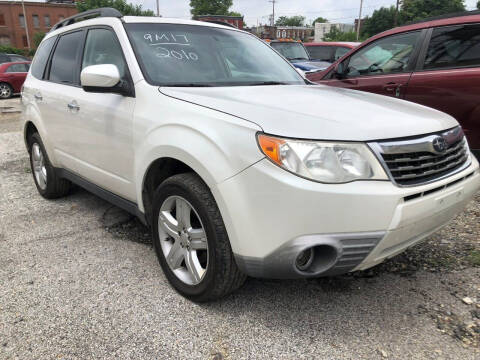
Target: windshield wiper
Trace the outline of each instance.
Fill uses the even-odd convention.
[[[258,82],[245,84],[248,86],[254,86],[271,85],[289,85],[289,83],[277,81],[265,81],[261,82]]]
[[[171,84],[163,84],[159,86],[166,87],[214,87],[214,85],[202,83],[175,83]]]
[[[310,60],[307,58],[289,58],[289,60]]]

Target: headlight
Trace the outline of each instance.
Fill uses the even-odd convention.
[[[344,183],[359,180],[389,180],[381,165],[367,145],[362,143],[347,143],[301,140],[294,140],[258,134],[258,143],[263,153],[273,162],[283,168],[302,177],[324,183]]]

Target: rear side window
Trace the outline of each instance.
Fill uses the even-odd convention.
[[[309,46],[307,47],[306,47],[311,59],[325,61],[329,62],[331,59],[332,51],[333,47],[329,46]]]
[[[7,73],[20,72],[27,72],[28,70],[28,68],[24,65],[26,64],[12,64],[14,65],[10,65],[5,72]]]
[[[34,77],[38,79],[42,79],[49,55],[53,46],[55,42],[56,37],[52,37],[42,42],[37,51],[33,60],[31,73]]]
[[[83,31],[78,31],[66,34],[61,36],[54,51],[51,62],[49,78],[50,81],[66,84],[78,84],[78,61],[83,43],[82,41],[83,37]]]
[[[424,69],[433,69],[480,66],[480,24],[473,25],[465,25],[446,27],[435,28],[433,31],[424,66]]]
[[[9,56],[8,56],[5,54],[0,54],[0,63],[10,62],[10,60]]]
[[[351,49],[343,47],[337,47],[335,51],[334,60],[335,61],[339,59],[349,52]]]

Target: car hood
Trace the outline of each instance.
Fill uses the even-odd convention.
[[[320,71],[325,69],[331,65],[331,64],[327,62],[313,61],[308,61],[295,60],[291,61],[292,65],[306,72],[311,71]]]
[[[171,97],[223,112],[256,123],[268,134],[306,139],[364,141],[405,137],[441,131],[458,125],[455,119],[441,112],[419,105],[389,97],[352,90],[316,85],[290,85],[286,86],[256,86],[197,88],[183,88],[161,87],[159,92]]]

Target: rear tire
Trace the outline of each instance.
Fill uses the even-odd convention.
[[[208,187],[195,173],[185,173],[173,176],[162,183],[155,192],[153,200],[152,225],[154,246],[161,266],[169,282],[181,295],[195,302],[203,302],[218,299],[227,295],[240,287],[244,282],[246,277],[237,267],[226,230],[218,207]],[[195,268],[190,264],[196,264]]]
[[[58,176],[54,168],[51,164],[49,160],[43,144],[38,133],[34,133],[30,137],[28,142],[29,144],[30,164],[32,173],[36,187],[41,196],[47,199],[53,199],[62,197],[68,194],[71,188],[71,182]]]

